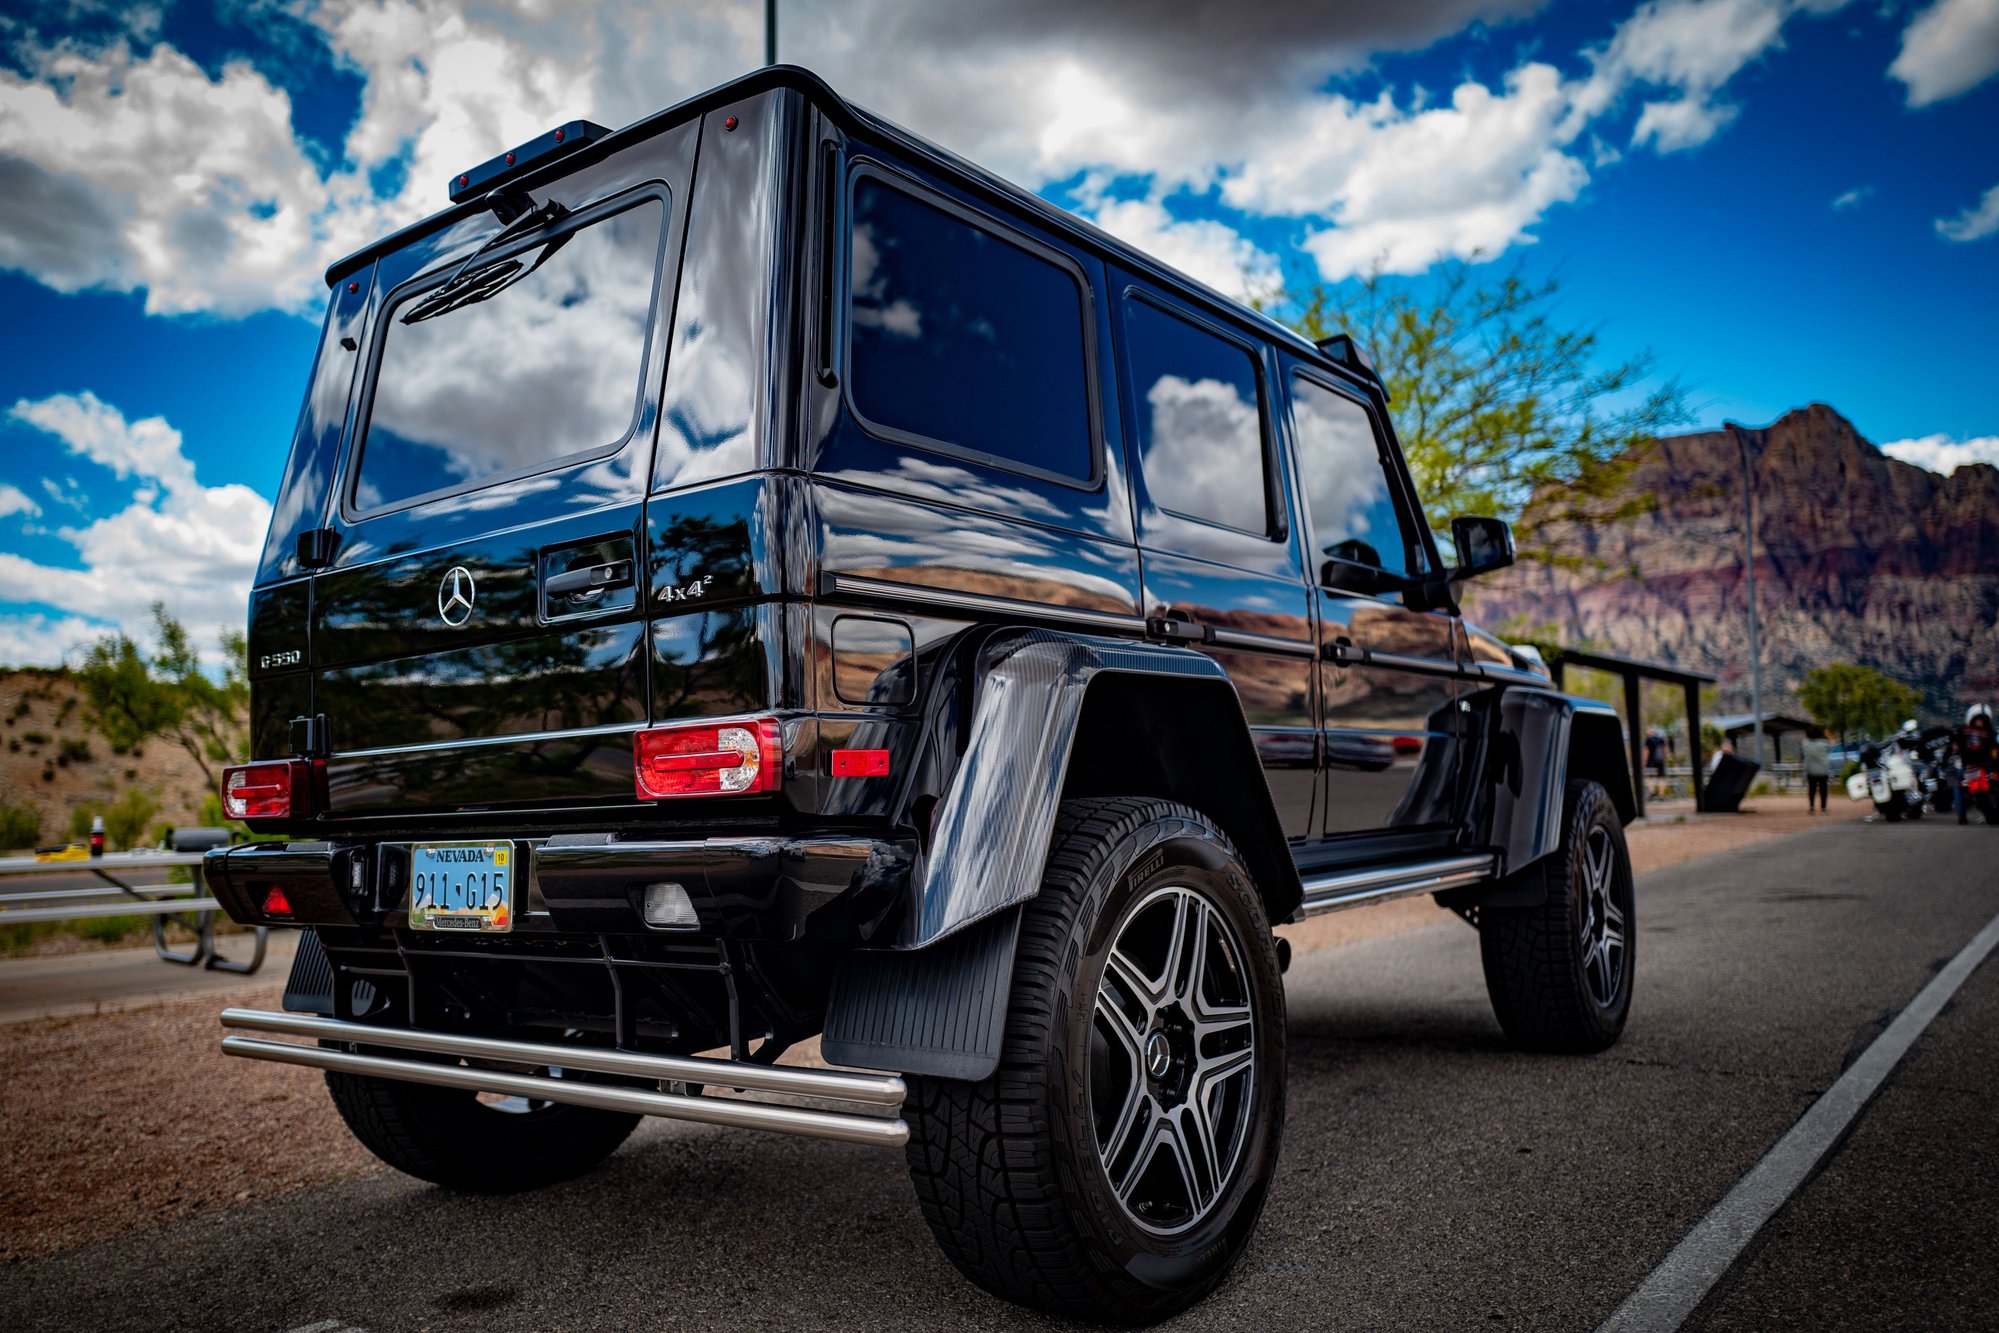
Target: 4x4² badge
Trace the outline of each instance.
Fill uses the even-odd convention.
[[[462,626],[472,615],[476,593],[476,583],[469,570],[462,566],[453,566],[444,576],[440,584],[437,603],[440,616],[449,627]]]

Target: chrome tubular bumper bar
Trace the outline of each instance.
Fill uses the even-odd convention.
[[[624,1076],[662,1084],[688,1084],[817,1099],[869,1108],[876,1113],[823,1110],[683,1092],[672,1092],[523,1073],[235,1035],[223,1037],[225,1054],[326,1070],[732,1127],[750,1128],[885,1147],[899,1147],[908,1140],[907,1123],[892,1115],[903,1103],[906,1087],[898,1075],[813,1069],[503,1040],[429,1031],[378,1027],[307,1015],[230,1008],[220,1018],[225,1028],[471,1060]]]
[[[1423,862],[1305,877],[1301,914],[1308,916],[1421,893],[1431,893],[1491,878],[1496,860],[1490,853]]]

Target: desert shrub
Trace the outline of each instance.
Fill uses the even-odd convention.
[[[47,744],[51,738],[46,734],[38,730],[23,732],[22,741],[31,746],[39,746]]]
[[[60,741],[58,755],[59,762],[75,762],[79,763],[90,762],[94,757],[88,740],[81,738],[70,738]]]
[[[26,801],[19,804],[0,802],[0,851],[32,848],[41,838],[41,817],[38,808]]]
[[[144,789],[129,786],[104,813],[107,837],[111,843],[121,850],[141,845],[151,820],[159,811],[159,801]]]
[[[69,815],[69,835],[72,841],[84,841],[90,832],[93,820],[106,814],[106,805],[102,802],[87,802],[72,808]]]

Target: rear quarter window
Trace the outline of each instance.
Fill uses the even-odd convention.
[[[651,198],[520,248],[479,256],[452,287],[457,299],[443,294],[450,268],[396,298],[383,325],[367,426],[351,491],[351,507],[363,513],[390,509],[576,459],[614,452],[630,436],[639,413],[666,211],[661,200]]]
[[[864,173],[854,179],[850,211],[847,380],[854,410],[874,434],[927,449],[964,454],[1024,473],[1085,485],[1094,483],[1096,470],[1083,281],[1062,256],[1000,228]]]

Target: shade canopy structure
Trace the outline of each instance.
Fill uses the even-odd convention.
[[[1815,725],[1810,720],[1774,712],[1766,712],[1761,715],[1762,732],[1772,738],[1773,762],[1784,762],[1782,737],[1789,734],[1803,735]],[[1717,716],[1712,722],[1731,743],[1740,748],[1743,738],[1753,733],[1758,719],[1752,714]]]
[[[1716,682],[1716,677],[1663,664],[1582,649],[1558,648],[1546,657],[1557,688],[1565,688],[1566,667],[1588,668],[1618,675],[1622,679],[1625,719],[1636,812],[1642,817],[1645,810],[1643,727],[1640,691],[1643,680],[1652,680],[1684,689],[1692,763],[1692,779],[1696,809],[1705,810],[1705,768],[1701,752],[1700,687]]]

